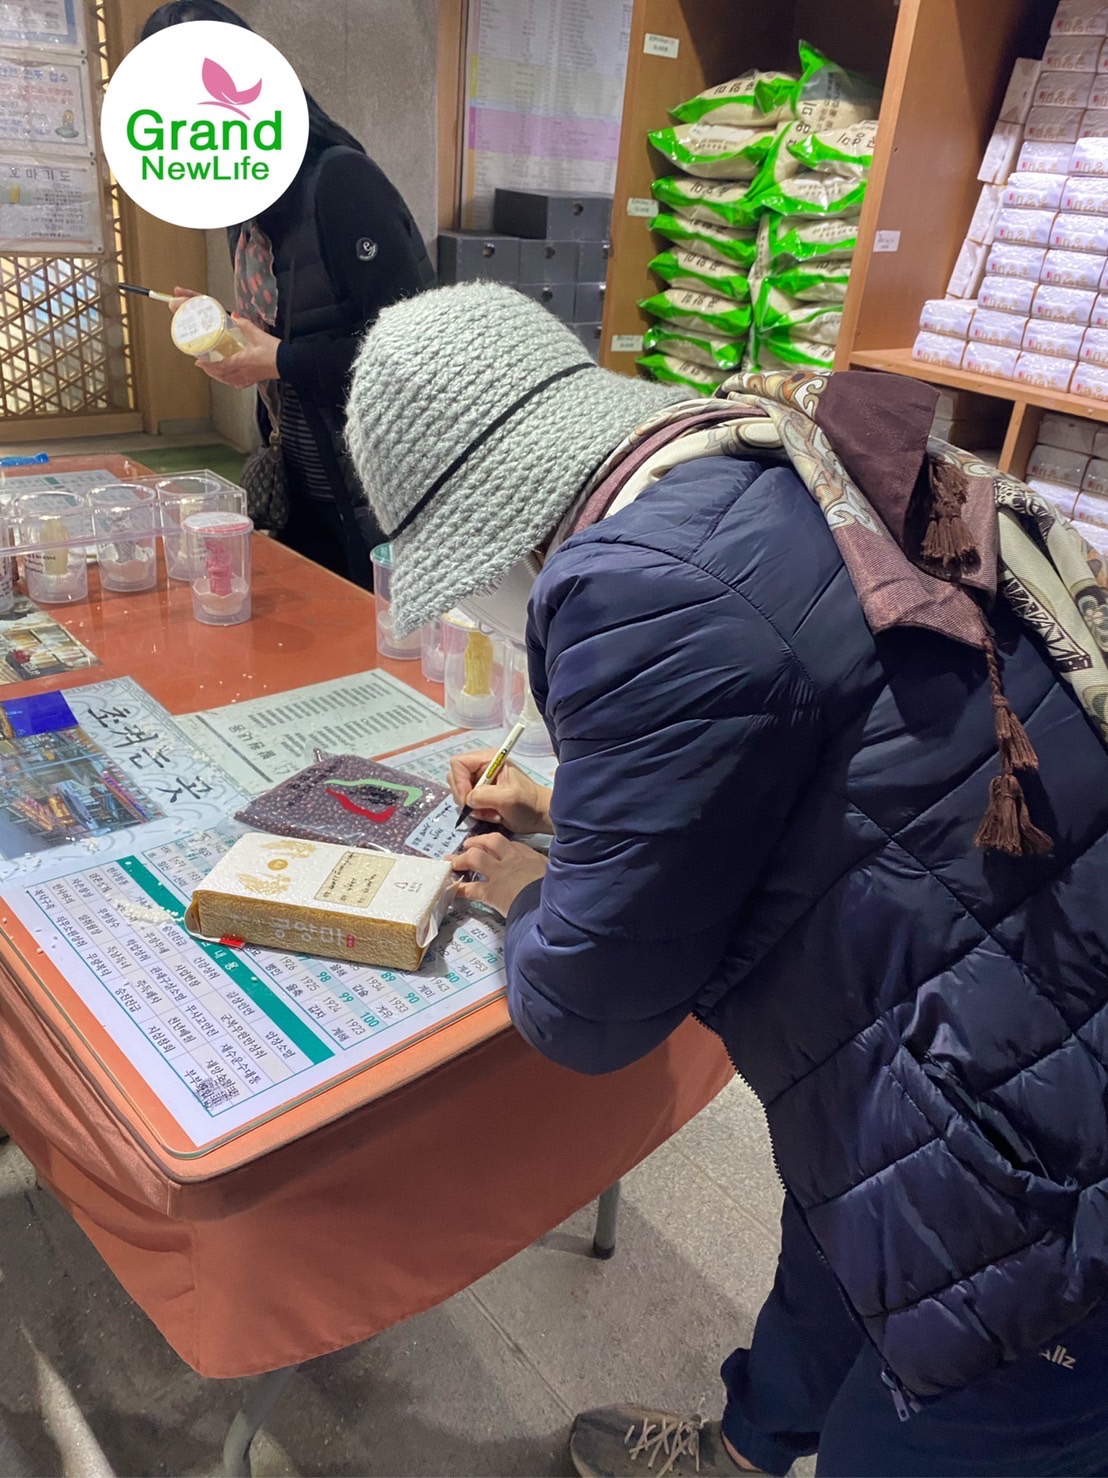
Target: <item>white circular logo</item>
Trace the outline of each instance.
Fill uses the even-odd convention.
[[[101,133],[107,162],[125,194],[149,213],[172,224],[203,229],[223,227],[254,218],[279,198],[296,177],[308,144],[308,114],[302,85],[286,59],[259,35],[229,23],[202,21],[169,26],[140,43],[120,62],[106,91],[101,116]]]

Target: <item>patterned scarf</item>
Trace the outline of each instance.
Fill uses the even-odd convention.
[[[1054,507],[1023,484],[929,434],[938,392],[913,380],[861,372],[821,374],[771,372],[737,375],[724,382],[712,400],[673,404],[636,429],[603,465],[590,485],[578,528],[617,510],[675,466],[703,456],[776,457],[790,463],[822,510],[854,586],[866,621],[875,634],[899,627],[921,627],[982,651],[991,685],[1000,768],[976,840],[978,847],[1019,856],[1046,852],[1053,843],[1030,819],[1018,774],[1037,768],[1037,756],[1003,691],[999,659],[987,611],[998,593],[1005,597],[1023,625],[1041,640],[1058,675],[1068,683],[1103,742],[1108,746],[1108,564]]]
[[[275,327],[277,312],[277,286],[272,245],[265,231],[253,220],[241,226],[234,257],[235,297],[235,312],[259,327],[270,331]],[[274,429],[280,425],[280,381],[259,382],[258,389]]]

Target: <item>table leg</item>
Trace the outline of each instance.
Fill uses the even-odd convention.
[[[299,1367],[295,1365],[270,1372],[257,1380],[245,1398],[229,1429],[223,1448],[223,1472],[226,1478],[250,1478],[251,1469],[249,1453],[252,1441],[278,1404],[286,1388]]]
[[[597,1218],[592,1253],[595,1258],[606,1260],[612,1257],[615,1251],[618,1213],[621,1189],[621,1182],[617,1181],[603,1192],[598,1201]]]

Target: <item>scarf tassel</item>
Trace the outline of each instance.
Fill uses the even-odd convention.
[[[932,497],[929,523],[922,544],[922,553],[925,559],[940,566],[947,574],[968,573],[979,565],[980,557],[972,536],[962,517],[961,511],[967,500],[968,490],[964,473],[952,464],[938,462],[933,464],[931,477]]]
[[[985,654],[992,694],[994,721],[1001,772],[990,783],[989,802],[974,840],[980,850],[996,851],[1015,857],[1047,854],[1053,849],[1052,839],[1032,822],[1021,783],[1015,771],[1037,771],[1039,760],[1024,727],[1004,694],[992,627],[985,620]]]

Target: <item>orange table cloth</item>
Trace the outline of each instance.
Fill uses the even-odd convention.
[[[203,1376],[236,1377],[291,1365],[355,1343],[444,1300],[520,1250],[604,1190],[695,1115],[722,1088],[731,1071],[718,1039],[690,1021],[647,1059],[605,1078],[583,1078],[545,1061],[513,1031],[502,999],[443,1029],[429,1039],[183,1167],[160,1156],[126,1092],[103,1073],[62,1012],[45,1001],[27,950],[5,928],[0,931],[0,1119],[130,1293],[185,1361]],[[254,619],[238,628],[208,628],[193,621],[188,587],[168,584],[136,596],[106,595],[53,612],[103,665],[3,690],[1,698],[129,674],[172,712],[183,713],[360,672],[375,665],[372,597],[267,539],[255,539]],[[99,469],[134,475],[142,470],[111,457],[56,459],[49,471]],[[414,663],[381,662],[381,667],[436,698]]]

